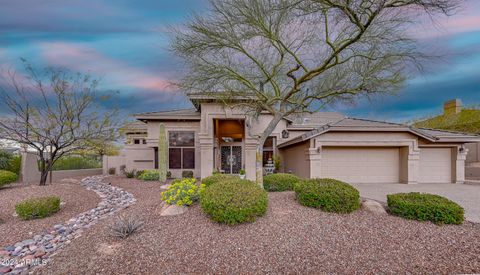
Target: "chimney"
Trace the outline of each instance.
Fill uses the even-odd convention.
[[[444,103],[444,115],[453,114],[457,114],[461,112],[462,110],[462,103],[460,99],[453,99],[455,100],[451,100]]]

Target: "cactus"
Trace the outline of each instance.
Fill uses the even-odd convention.
[[[160,130],[159,131],[158,152],[158,161],[159,181],[161,182],[165,182],[167,178],[167,152],[168,148],[166,136],[165,127],[163,123],[162,122],[159,126]]]

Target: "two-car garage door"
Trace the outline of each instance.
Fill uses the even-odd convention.
[[[324,147],[322,151],[322,157],[321,176],[327,178],[333,178],[352,183],[399,183],[400,159],[400,148],[372,148],[328,147]]]
[[[407,169],[406,164],[402,165],[401,160],[406,161],[406,158],[401,158],[400,148],[396,147],[359,147],[355,148],[351,147],[324,147],[322,150],[322,155],[321,176],[327,178],[333,178],[352,183],[396,183],[401,182],[400,178],[401,168]],[[452,181],[451,148],[421,148],[420,151],[419,183],[449,183]]]

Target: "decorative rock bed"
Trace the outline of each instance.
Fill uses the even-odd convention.
[[[81,183],[87,190],[91,190],[98,194],[102,200],[97,207],[88,211],[82,213],[62,224],[57,224],[50,230],[34,236],[32,239],[28,239],[0,249],[0,275],[7,274],[15,274],[26,273],[31,269],[37,266],[45,265],[50,257],[54,255],[57,250],[68,244],[74,239],[79,238],[84,230],[97,223],[100,219],[104,218],[132,205],[136,201],[133,195],[121,189],[102,182],[104,176],[94,176],[83,179]]]

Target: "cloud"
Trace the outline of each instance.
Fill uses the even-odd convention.
[[[134,89],[147,90],[160,93],[168,93],[173,91],[169,80],[157,75],[153,72],[140,68],[131,66],[125,62],[110,58],[91,47],[76,43],[70,43],[59,41],[55,42],[43,42],[39,44],[41,55],[45,60],[47,64],[54,66],[65,67],[71,70],[90,74],[102,77],[105,83],[117,89]]]
[[[419,26],[412,30],[417,38],[429,39],[435,37],[450,36],[463,33],[478,31],[480,30],[480,2],[465,1],[458,12],[452,16],[435,18],[425,17]]]

